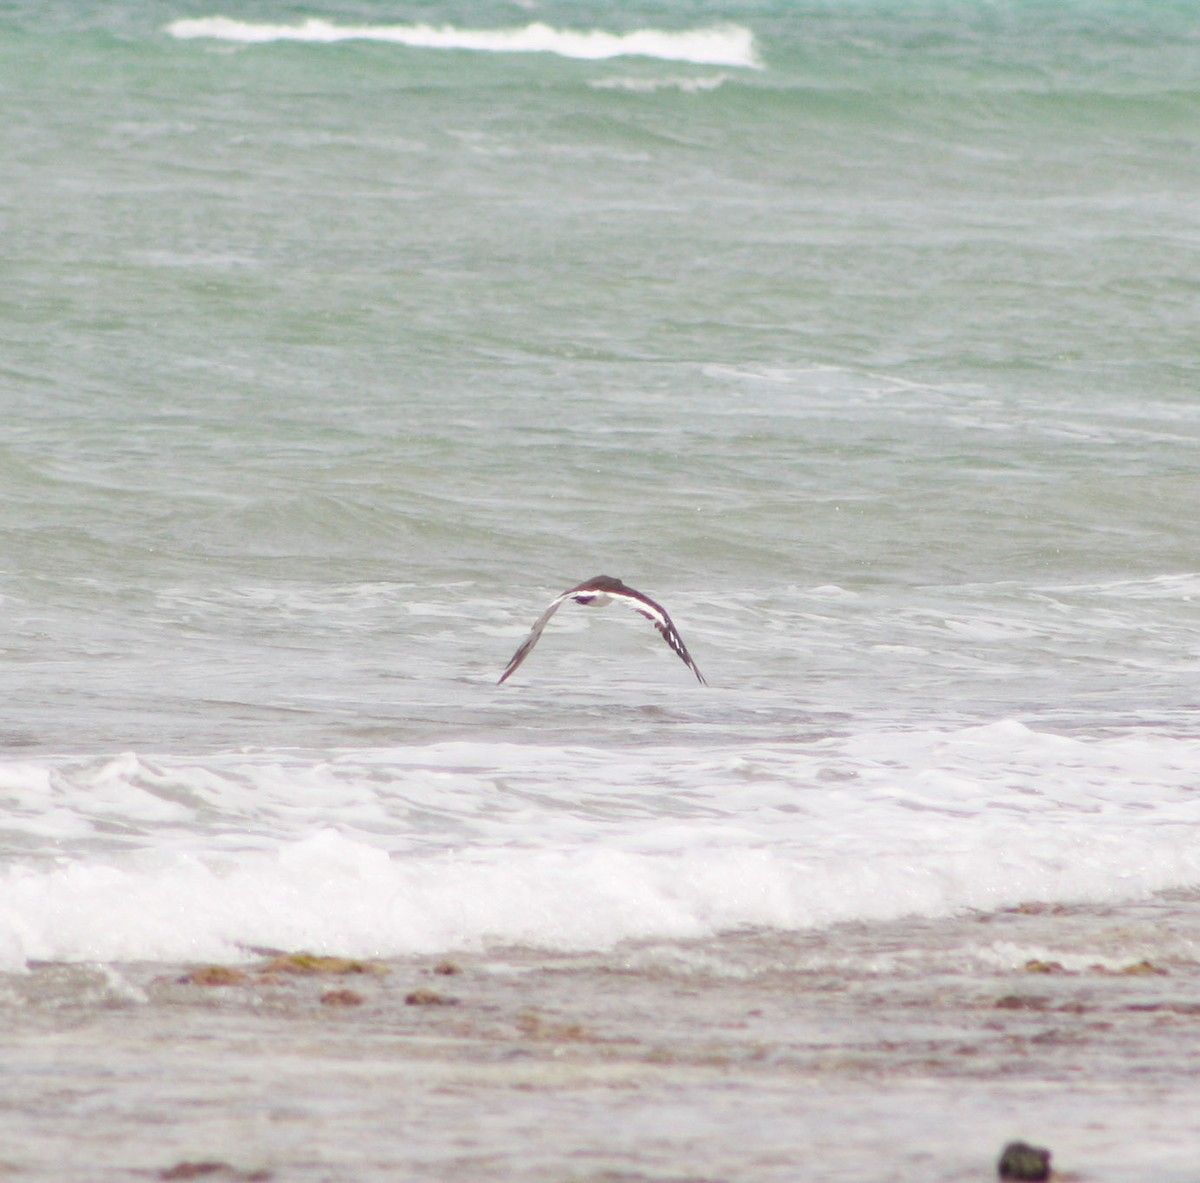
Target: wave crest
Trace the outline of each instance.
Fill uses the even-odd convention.
[[[561,30],[539,22],[512,29],[477,30],[427,25],[343,26],[315,17],[296,25],[249,23],[221,16],[176,20],[165,28],[171,36],[181,39],[207,38],[244,43],[264,43],[285,40],[319,43],[362,40],[390,42],[414,48],[452,49],[494,52],[551,53],[575,59],[600,60],[623,56],[639,56],[698,64],[759,68],[753,34],[744,27],[729,25],[682,31],[643,29],[621,34],[595,30],[585,31]]]

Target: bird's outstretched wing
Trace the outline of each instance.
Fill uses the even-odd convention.
[[[584,605],[594,603],[601,605],[617,600],[636,611],[651,622],[672,650],[693,672],[701,684],[708,684],[693,660],[668,614],[661,605],[615,578],[606,576],[597,576],[563,593],[554,600],[536,622],[528,636],[518,649],[499,679],[500,684],[513,674],[526,658],[542,634],[548,622],[561,604],[571,598]]]
[[[701,684],[707,685],[706,680],[696,665],[668,614],[662,606],[645,595],[623,585],[622,590],[609,592],[613,599],[627,605],[651,622],[672,650],[691,670]]]
[[[574,593],[575,589],[562,594],[555,599],[537,620],[529,634],[516,651],[498,680],[498,684],[502,684],[519,668],[541,636],[547,624],[559,607],[564,602]]]

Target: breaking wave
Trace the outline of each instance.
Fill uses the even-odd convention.
[[[753,68],[759,67],[753,34],[744,27],[729,25],[681,31],[641,29],[626,33],[562,30],[538,22],[511,29],[475,30],[451,26],[411,25],[344,26],[315,17],[294,25],[245,22],[221,16],[176,20],[166,27],[169,35],[181,39],[205,38],[244,43],[264,43],[280,41],[327,43],[355,40],[389,42],[413,48],[521,53],[551,53],[570,58],[596,60],[627,56],[637,56],[698,64]]]

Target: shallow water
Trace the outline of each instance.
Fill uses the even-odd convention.
[[[634,942],[615,952],[556,955],[511,948],[446,960],[406,959],[317,976],[288,974],[261,953],[229,985],[199,985],[175,965],[44,965],[0,983],[8,1009],[23,1017],[4,1037],[9,1086],[4,1123],[6,1156],[41,1177],[121,1180],[207,1166],[216,1177],[529,1179],[789,1179],[816,1162],[823,1178],[971,1180],[991,1176],[1003,1145],[1017,1138],[1050,1148],[1056,1172],[1099,1180],[1189,1178],[1194,1158],[1196,913],[1194,895],[1117,908],[1028,908],[934,922],[859,923],[790,934],[761,930],[700,942]]]

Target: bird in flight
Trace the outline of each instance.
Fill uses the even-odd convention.
[[[621,580],[600,574],[559,595],[536,621],[530,633],[517,650],[497,683],[502,683],[514,673],[529,654],[557,609],[568,600],[587,606],[601,607],[615,601],[624,604],[650,620],[672,650],[693,672],[701,684],[708,685],[694,662],[665,609],[650,598],[624,584]]]

